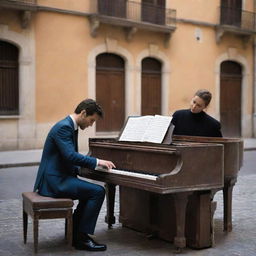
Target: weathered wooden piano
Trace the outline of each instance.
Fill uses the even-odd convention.
[[[175,135],[177,136],[173,136],[173,140],[179,142],[183,141],[190,142],[213,143],[223,144],[224,148],[224,185],[223,189],[224,207],[224,217],[223,215],[224,223],[224,231],[230,232],[232,229],[232,194],[233,188],[237,180],[238,172],[242,166],[243,162],[243,155],[244,149],[243,140],[239,138],[218,138],[208,137],[186,136],[181,136]]]
[[[125,226],[173,242],[176,247],[181,249],[187,246],[194,248],[205,248],[213,245],[213,217],[216,205],[213,199],[215,193],[219,190],[223,190],[224,200],[224,231],[232,231],[232,190],[237,179],[237,175],[243,161],[243,140],[233,138],[217,138],[186,136],[173,136],[173,141],[171,145],[147,143],[120,142],[116,139],[89,139],[90,154],[99,158],[112,160],[118,169],[109,171],[105,170],[90,170],[82,167],[80,175],[87,178],[105,182],[107,195],[107,214],[105,220],[110,226],[115,223],[114,206],[116,185],[120,185],[120,210],[119,221]]]
[[[175,212],[176,207],[172,197],[168,196],[160,196],[156,194],[151,194],[146,192],[125,187],[120,187],[120,221],[125,226],[141,231],[154,234],[159,237],[166,240],[175,242],[175,234],[177,226]],[[214,244],[214,238],[213,215],[216,208],[216,204],[213,200],[214,195],[220,189],[209,189],[202,191],[195,191],[189,195],[186,211],[185,224],[185,231],[186,245],[190,247],[199,249],[209,247]],[[210,143],[223,145],[224,152],[224,185],[222,189],[224,198],[224,231],[232,231],[232,191],[237,179],[238,172],[243,162],[243,140],[235,138],[215,138],[187,136],[173,136],[173,146],[180,145],[180,143],[197,142],[209,144]],[[191,165],[194,165],[194,162],[202,163],[201,168],[201,172],[206,171],[206,166],[201,160],[201,155],[194,154],[194,159],[191,159]],[[150,212],[149,218],[142,217],[142,212]],[[126,205],[133,205],[136,210],[126,207]],[[211,178],[213,174],[209,168],[208,174]],[[192,174],[189,178],[193,179]],[[188,144],[186,146],[192,146]],[[221,161],[220,159],[215,161]]]
[[[107,170],[90,170],[82,167],[80,175],[87,178],[105,182],[107,193],[107,215],[105,219],[109,226],[115,223],[114,208],[115,188],[116,184],[120,186],[120,213],[119,220],[125,226],[154,235],[167,240],[172,241],[177,248],[184,248],[186,245],[197,248],[202,248],[211,246],[212,236],[212,220],[214,209],[212,206],[212,191],[217,191],[223,189],[224,185],[224,148],[222,144],[207,142],[192,142],[184,141],[180,138],[175,140],[173,145],[168,145],[148,143],[120,142],[115,139],[89,139],[90,154],[99,158],[112,160],[115,164],[118,170],[105,171]]]

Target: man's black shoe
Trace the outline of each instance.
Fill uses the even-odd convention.
[[[93,239],[88,236],[86,239],[80,239],[76,241],[75,240],[74,246],[77,250],[81,250],[96,251],[105,251],[107,248],[108,247],[104,244],[99,244],[93,240]]]

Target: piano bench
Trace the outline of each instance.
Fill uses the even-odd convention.
[[[66,198],[55,198],[42,196],[35,192],[22,192],[23,204],[23,232],[24,244],[26,244],[27,238],[27,231],[28,215],[30,215],[33,220],[33,227],[34,249],[35,254],[38,249],[38,235],[39,219],[48,219],[65,218],[65,239],[69,246],[72,246],[72,231],[73,233],[72,214],[73,200]]]

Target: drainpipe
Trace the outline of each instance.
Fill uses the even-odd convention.
[[[253,106],[252,108],[253,112],[252,133],[252,137],[256,137],[256,39],[254,35],[253,38]],[[256,29],[256,16],[255,18],[256,12],[256,0],[254,0],[254,29]]]

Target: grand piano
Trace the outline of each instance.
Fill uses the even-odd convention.
[[[212,237],[212,220],[214,209],[212,206],[212,191],[217,191],[223,189],[224,185],[224,144],[202,142],[191,142],[179,140],[170,145],[149,143],[121,142],[116,139],[90,139],[89,144],[90,154],[98,158],[111,160],[115,163],[116,169],[108,171],[103,169],[93,170],[82,168],[80,172],[80,176],[95,180],[106,182],[107,202],[107,215],[105,219],[109,226],[115,223],[114,209],[115,193],[116,185],[120,185],[120,213],[119,220],[123,225],[146,233],[152,236],[157,236],[166,240],[173,242],[177,249],[181,249],[194,244],[199,248],[207,247],[211,245]],[[194,225],[185,224],[188,219],[193,221]]]
[[[174,142],[172,143],[185,141],[188,142],[212,143],[222,144],[224,147],[224,184],[223,191],[224,205],[224,209],[223,214],[224,212],[223,220],[224,218],[224,231],[228,232],[232,231],[232,194],[233,188],[237,180],[238,172],[242,166],[243,162],[243,153],[244,149],[243,140],[239,138],[222,138],[210,137],[188,136],[182,136],[174,135],[173,138]],[[214,195],[214,190],[213,193]]]
[[[189,195],[185,215],[185,231],[186,245],[192,248],[200,249],[209,247],[214,245],[214,223],[213,218],[216,207],[216,203],[213,199],[216,192],[222,189],[224,200],[224,215],[223,217],[224,231],[232,231],[232,191],[237,179],[238,172],[242,165],[243,161],[243,141],[238,138],[217,138],[186,136],[173,136],[172,146],[178,146],[182,145],[190,147],[192,142],[203,143],[207,146],[210,144],[218,144],[223,145],[223,180],[224,183],[222,188],[212,189],[206,185],[206,189],[195,191]],[[145,191],[132,189],[128,187],[120,186],[120,221],[124,226],[132,228],[136,230],[148,233],[168,241],[174,242],[176,246],[175,239],[177,224],[176,220],[177,210],[173,198],[167,195],[163,196],[158,194],[148,193]],[[200,171],[208,173],[209,177],[213,177],[210,167],[211,163],[201,162],[203,155],[194,154],[194,158],[191,158],[191,167],[197,162],[200,166]],[[190,175],[190,169],[185,169],[192,180],[196,176]],[[142,216],[145,212],[149,212],[149,217]],[[222,160],[216,158],[216,161],[222,161]],[[197,179],[202,173],[198,173]],[[132,208],[126,205],[134,205]],[[211,156],[207,155],[206,159]]]

